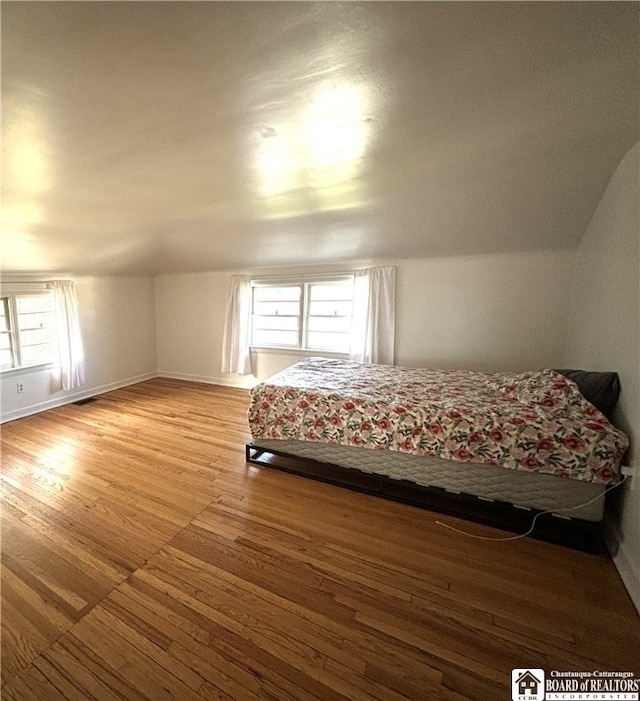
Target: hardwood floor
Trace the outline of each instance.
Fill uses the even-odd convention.
[[[527,539],[500,544],[472,540],[438,527],[436,514],[278,472],[245,465],[247,391],[158,379],[109,393],[84,406],[71,405],[3,425],[2,596],[2,698],[8,700],[107,699],[248,699],[446,699],[509,700],[511,668],[631,670],[640,675],[640,621],[610,560]],[[496,534],[491,528],[445,519],[475,533]]]

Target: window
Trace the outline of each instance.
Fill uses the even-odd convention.
[[[4,371],[13,369],[50,363],[56,361],[55,327],[55,319],[53,295],[51,292],[14,294],[0,297],[0,369]]]
[[[251,346],[350,353],[354,282],[352,275],[330,279],[277,283],[254,281],[252,287]]]
[[[356,362],[393,364],[395,339],[395,291],[396,269],[393,265],[355,270],[352,274],[340,273],[318,279],[274,279],[252,280],[248,275],[231,275],[229,282],[222,347],[222,372],[243,375],[252,372],[250,346],[295,349],[305,351],[328,351],[344,353]]]

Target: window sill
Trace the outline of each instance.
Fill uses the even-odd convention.
[[[331,351],[312,350],[306,349],[265,346],[250,346],[251,353],[262,354],[293,355],[301,357],[322,357],[348,359],[350,354],[341,352]]]
[[[34,372],[50,369],[58,367],[55,362],[50,362],[48,363],[43,363],[35,365],[25,366],[15,368],[11,368],[0,371],[0,376],[12,376],[22,374],[28,374]]]

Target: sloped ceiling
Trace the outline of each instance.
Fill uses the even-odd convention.
[[[638,139],[639,4],[632,2],[373,2],[369,3],[263,2],[6,2],[2,2],[3,214],[3,269],[87,273],[158,273],[385,258],[421,257],[576,247],[618,162]]]

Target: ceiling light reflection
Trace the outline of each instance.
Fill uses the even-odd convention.
[[[17,192],[34,194],[48,190],[52,184],[51,169],[47,151],[51,147],[49,131],[43,115],[43,108],[34,97],[35,93],[25,91],[23,98],[15,98],[7,112],[3,137],[5,154],[3,179],[13,192]]]
[[[288,218],[315,212],[333,211],[358,206],[364,202],[365,196],[362,182],[359,176],[369,139],[370,121],[366,119],[368,105],[367,92],[363,86],[341,85],[326,82],[316,88],[309,99],[294,111],[293,118],[287,123],[260,129],[256,157],[257,192],[260,198],[260,216],[270,219]]]
[[[2,212],[2,237],[0,237],[0,260],[7,268],[25,270],[36,269],[45,263],[40,248],[30,232],[31,228],[42,220],[42,209],[32,202],[23,202],[19,204],[4,205]]]
[[[313,170],[333,182],[338,178],[342,178],[353,170],[364,151],[366,143],[366,126],[364,122],[364,106],[361,92],[354,88],[340,87],[320,91],[304,115],[303,126],[305,142],[308,146],[308,152]]]

